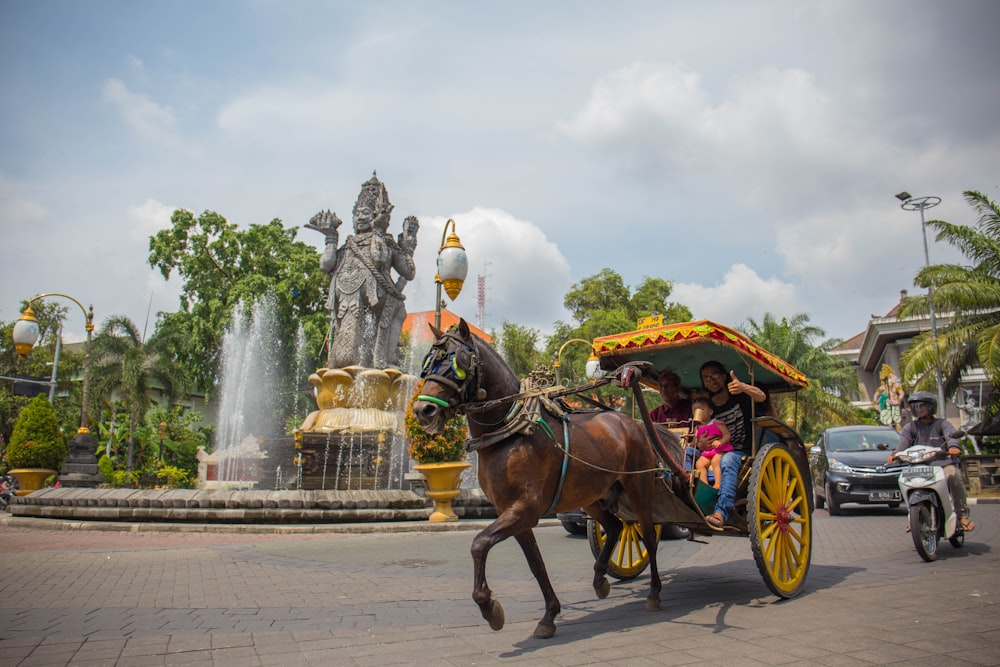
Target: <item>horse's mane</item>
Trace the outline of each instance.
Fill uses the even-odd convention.
[[[482,358],[480,362],[481,366],[485,366],[485,360],[489,358],[492,374],[498,370],[502,371],[507,377],[496,377],[492,375],[488,377],[480,377],[480,382],[499,388],[502,392],[508,389],[503,385],[508,385],[512,388],[510,393],[516,393],[520,385],[520,381],[517,375],[495,348],[469,329],[469,336],[475,343],[475,349]],[[489,390],[488,386],[482,388]]]

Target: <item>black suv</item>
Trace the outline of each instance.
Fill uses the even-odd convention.
[[[885,504],[892,508],[898,507],[902,501],[898,485],[899,467],[888,468],[887,459],[898,443],[899,433],[889,426],[856,425],[831,428],[823,431],[816,443],[810,450],[810,466],[812,470],[815,507],[822,508],[827,504],[829,515],[840,515],[842,503]]]

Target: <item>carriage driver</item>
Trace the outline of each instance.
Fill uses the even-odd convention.
[[[659,372],[657,380],[659,392],[664,404],[650,411],[650,417],[653,422],[664,423],[671,428],[686,428],[690,425],[692,417],[692,404],[690,399],[685,396],[681,379],[671,368],[665,368]]]
[[[704,363],[700,369],[702,385],[709,394],[713,409],[713,419],[721,421],[728,427],[733,450],[724,454],[721,461],[721,478],[718,496],[714,512],[705,518],[711,525],[721,528],[725,523],[734,505],[740,465],[744,456],[748,454],[752,446],[752,421],[755,405],[760,412],[767,397],[764,391],[754,385],[743,382],[736,377],[735,370],[728,373],[721,363],[713,360]]]

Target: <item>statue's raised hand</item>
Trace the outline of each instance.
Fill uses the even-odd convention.
[[[408,216],[403,223],[403,230],[399,235],[397,239],[399,246],[411,254],[415,250],[417,243],[417,233],[419,229],[419,220],[414,216]]]
[[[322,233],[329,238],[336,239],[338,234],[338,229],[342,223],[337,214],[328,210],[326,211],[321,211],[313,216],[304,227],[318,231]]]

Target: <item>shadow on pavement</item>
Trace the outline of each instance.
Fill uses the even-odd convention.
[[[569,603],[562,600],[562,613],[556,622],[557,630],[555,637],[545,640],[528,637],[513,643],[515,649],[501,654],[501,658],[515,658],[549,646],[573,642],[585,637],[591,638],[609,633],[621,633],[664,622],[692,624],[719,634],[736,627],[727,623],[727,613],[736,607],[757,608],[791,604],[815,591],[833,587],[864,568],[844,566],[811,566],[804,589],[798,598],[786,600],[776,597],[767,588],[751,558],[744,562],[725,563],[727,574],[720,576],[720,565],[687,567],[661,572],[663,587],[661,594],[661,611],[647,612],[644,607],[649,578],[646,574],[629,581],[612,581],[612,596],[620,596],[617,604],[590,611],[591,606],[601,603],[593,599]],[[716,608],[713,623],[693,623],[688,617],[705,608]],[[542,609],[539,605],[536,620],[541,617]],[[739,576],[732,576],[735,569]]]

